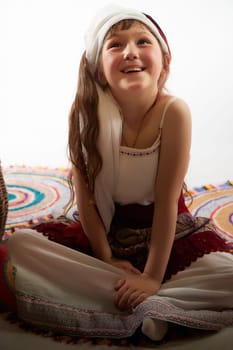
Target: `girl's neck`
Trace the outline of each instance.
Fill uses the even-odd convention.
[[[131,97],[126,95],[126,97],[119,101],[120,108],[123,119],[129,124],[137,123],[137,121],[139,121],[144,118],[144,117],[152,108],[157,100],[159,96],[158,92],[157,94],[152,94],[154,95],[144,97],[144,95],[136,96],[135,95],[130,98]]]
[[[132,110],[128,116],[123,114],[122,117],[123,121],[122,136],[122,145],[133,148],[137,147],[138,141],[145,127],[145,125],[148,121],[148,118],[152,118],[151,117],[153,113],[150,113],[155,106],[158,100],[159,94],[157,94],[153,101],[149,106],[147,109],[143,109],[144,112],[140,111],[140,114],[136,114],[139,112],[135,111],[136,115],[132,115]]]

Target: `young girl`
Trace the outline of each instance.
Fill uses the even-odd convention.
[[[191,123],[190,110],[184,101],[167,93],[165,89],[171,58],[171,52],[166,38],[160,27],[151,17],[136,10],[111,5],[101,10],[93,20],[86,34],[86,48],[80,64],[77,93],[71,110],[69,124],[69,149],[81,226],[76,235],[84,233],[88,239],[92,252],[92,257],[50,241],[30,229],[13,234],[8,243],[11,260],[16,270],[16,293],[19,317],[33,323],[68,333],[122,337],[131,335],[141,324],[143,333],[155,340],[162,338],[166,332],[168,321],[203,329],[218,329],[232,324],[233,290],[233,259],[226,242],[220,237],[208,219],[192,217],[185,205],[183,194],[185,175],[188,167],[191,139]]]

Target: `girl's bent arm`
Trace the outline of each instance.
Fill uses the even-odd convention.
[[[95,257],[107,262],[111,260],[112,254],[110,247],[108,243],[107,236],[103,223],[99,216],[95,205],[93,202],[93,196],[87,186],[79,170],[73,166],[72,172],[74,177],[75,190],[78,209],[81,223],[84,230],[89,240]]]
[[[182,188],[188,165],[191,142],[191,118],[189,109],[183,100],[177,100],[170,105],[166,114],[162,131],[159,164],[155,187],[155,204],[150,249],[146,265],[144,271],[145,274],[150,276],[160,283],[162,282],[164,276],[174,239],[178,209],[178,201]]]

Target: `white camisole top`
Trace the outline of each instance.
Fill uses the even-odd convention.
[[[161,119],[159,129],[159,133],[153,145],[145,149],[139,149],[123,146],[120,147],[119,172],[114,194],[113,201],[123,205],[134,203],[145,205],[151,204],[154,200],[154,189],[156,176],[158,168],[159,155],[159,151],[161,140],[161,133],[166,112],[171,103],[177,98],[173,97],[168,100],[164,108]]]

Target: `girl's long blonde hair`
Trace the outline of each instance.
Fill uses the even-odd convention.
[[[78,85],[76,96],[72,105],[69,117],[69,129],[68,138],[69,156],[72,163],[75,167],[79,169],[91,191],[94,192],[94,182],[96,177],[102,166],[102,159],[97,146],[97,141],[99,133],[98,110],[98,96],[95,81],[88,67],[88,63],[84,52],[80,63]],[[82,115],[82,121],[80,118]],[[82,130],[80,129],[82,124]]]

